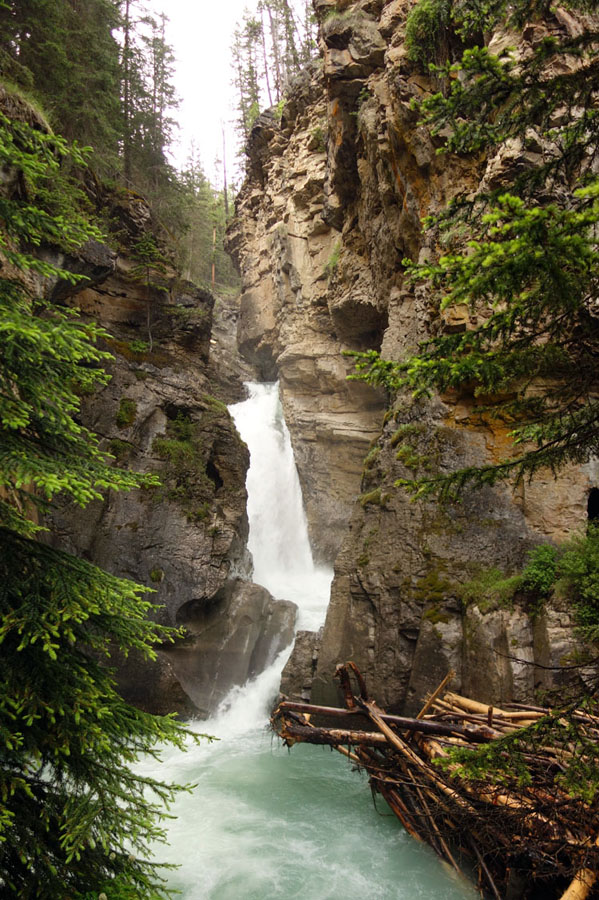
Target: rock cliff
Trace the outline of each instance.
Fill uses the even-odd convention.
[[[332,562],[340,546],[367,448],[377,434],[384,405],[383,398],[370,388],[345,380],[352,367],[343,357],[343,350],[379,346],[387,320],[383,304],[372,301],[367,267],[358,259],[349,277],[338,230],[329,224],[325,183],[327,176],[327,101],[322,71],[317,66],[296,80],[280,122],[269,112],[262,115],[252,133],[249,149],[249,176],[237,202],[237,219],[231,231],[229,245],[239,264],[243,279],[238,338],[240,353],[256,365],[265,380],[279,378],[283,408],[290,431],[304,495],[313,548],[319,561]],[[353,288],[345,298],[333,287],[351,277]],[[338,306],[332,313],[328,303],[334,295]]]
[[[150,279],[140,275],[130,248],[151,229],[150,212],[141,197],[124,197],[102,197],[121,226],[121,248],[117,254],[101,244],[89,244],[77,258],[64,260],[67,267],[88,277],[87,285],[69,298],[61,284],[55,288],[56,299],[72,303],[111,332],[107,347],[115,357],[107,367],[112,379],[100,392],[82,399],[82,421],[102,437],[104,448],[120,463],[136,470],[157,472],[162,486],[153,490],[112,495],[81,510],[66,505],[52,513],[54,539],[62,547],[114,573],[142,583],[154,591],[158,614],[167,624],[186,627],[186,636],[173,646],[160,648],[158,666],[135,658],[119,662],[119,680],[127,698],[153,712],[211,713],[231,688],[264,669],[293,636],[294,604],[274,600],[266,590],[251,583],[251,560],[248,553],[245,477],[250,458],[223,401],[239,399],[243,392],[240,378],[249,371],[241,361],[236,373],[221,361],[230,353],[230,322],[237,314],[222,300],[214,330],[214,296],[179,278],[170,265]]]
[[[336,557],[332,600],[322,635],[302,635],[282,681],[286,693],[311,693],[315,702],[335,701],[334,666],[351,658],[359,665],[380,702],[391,709],[413,708],[451,667],[456,671],[456,688],[490,701],[530,697],[549,682],[546,667],[561,662],[574,647],[568,612],[555,606],[534,621],[517,597],[512,610],[463,605],[461,585],[487,566],[511,572],[521,566],[529,549],[543,540],[556,540],[585,524],[589,492],[599,476],[594,465],[569,470],[556,483],[550,475],[515,491],[502,487],[470,494],[459,508],[412,502],[393,483],[431,461],[442,469],[503,457],[508,441],[505,428],[480,423],[472,396],[443,396],[425,406],[399,402],[385,414],[386,399],[346,378],[349,368],[342,351],[374,348],[395,359],[430,334],[433,314],[425,290],[407,285],[403,258],[426,259],[436,246],[437,234],[422,230],[423,216],[441,210],[453,196],[499,180],[523,162],[523,149],[515,146],[491,159],[438,156],[434,139],[418,123],[410,101],[437,86],[407,58],[404,29],[410,0],[313,0],[320,25],[320,58],[291,88],[280,120],[270,111],[259,117],[248,146],[248,174],[239,199],[230,243],[242,270],[243,286],[238,334],[240,351],[269,379],[278,375],[315,545],[322,558]],[[446,316],[441,326],[449,331],[467,328],[467,311],[457,310]],[[568,28],[568,18],[556,16],[552,28]],[[519,41],[536,40],[526,30]]]

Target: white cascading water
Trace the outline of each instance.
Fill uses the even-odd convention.
[[[289,435],[279,399],[278,384],[251,384],[246,385],[249,392],[248,400],[229,407],[239,432],[248,446],[251,460],[247,478],[248,502],[247,506],[250,529],[248,545],[254,562],[253,580],[267,588],[276,598],[290,600],[298,605],[298,628],[317,630],[324,622],[333,572],[327,568],[314,566],[299,481]]]
[[[182,900],[271,900],[297,898],[304,900],[345,900],[346,896],[369,900],[438,900],[457,900],[477,896],[464,881],[447,872],[428,849],[409,838],[381,800],[373,809],[366,780],[355,773],[342,757],[324,748],[297,745],[290,754],[267,730],[269,710],[278,690],[281,672],[291,647],[254,681],[232,691],[212,720],[193,724],[195,730],[218,736],[219,741],[190,747],[187,754],[167,748],[160,763],[146,759],[141,771],[165,781],[197,784],[192,793],[180,796],[172,812],[176,817],[168,826],[168,845],[157,845],[156,860],[180,866],[169,877],[169,886],[180,889]],[[249,446],[251,459],[247,482],[250,529],[249,545],[254,561],[254,580],[268,588],[274,596],[297,603],[299,628],[318,629],[324,618],[333,572],[313,565],[298,478],[288,433],[279,402],[277,384],[248,384],[249,399],[229,408],[242,437]]]

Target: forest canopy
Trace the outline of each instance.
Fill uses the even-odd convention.
[[[231,50],[231,61],[238,108],[237,130],[243,144],[247,142],[252,128],[259,114],[265,107],[279,110],[291,81],[313,57],[315,50],[315,19],[310,0],[260,0],[254,14],[246,11],[234,34],[234,40]]]

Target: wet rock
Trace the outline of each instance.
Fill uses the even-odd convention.
[[[322,635],[322,629],[318,632],[300,631],[296,634],[293,653],[286,665],[282,673],[280,689],[282,694],[309,702],[310,700],[313,676],[316,670],[320,642]]]
[[[228,583],[208,601],[200,600],[191,602],[180,612],[179,623],[184,625],[189,634],[185,641],[164,654],[168,659],[179,681],[201,715],[207,716],[214,712],[232,688],[243,684],[269,666],[280,651],[292,642],[297,608],[289,601],[274,600],[265,588],[236,578]]]
[[[230,627],[243,635],[242,589],[227,589],[241,577],[249,581],[252,563],[247,550],[246,473],[250,457],[223,402],[212,391],[238,400],[243,390],[239,380],[233,386],[231,373],[215,371],[208,366],[214,297],[167,270],[163,290],[148,289],[131,278],[132,261],[122,254],[101,276],[69,300],[111,330],[113,338],[107,343],[115,358],[108,366],[112,380],[94,395],[82,398],[82,421],[101,436],[103,449],[112,454],[118,464],[160,475],[160,488],[107,495],[105,501],[92,503],[85,509],[58,505],[52,514],[53,540],[59,546],[118,575],[129,578],[152,589],[156,620],[178,626],[193,604],[210,605],[215,599],[224,622],[229,621],[228,603],[232,604]],[[119,663],[119,683],[125,697],[152,712],[198,713],[187,690],[191,690],[188,672],[193,669],[194,648],[186,643],[184,685],[172,657],[162,651],[156,664],[135,657]],[[288,643],[290,614],[281,605],[270,608],[264,598],[259,611],[247,603],[248,616],[254,616],[245,661],[232,667],[255,675],[270,660],[276,643],[272,634],[279,629]],[[76,261],[84,273],[105,260],[101,246]],[[229,349],[235,341],[235,315],[229,319]],[[214,648],[210,663],[217,667],[218,650]],[[227,680],[213,676],[219,691]],[[220,633],[214,640],[228,647],[227,642]],[[204,635],[201,653],[207,648],[208,638]]]

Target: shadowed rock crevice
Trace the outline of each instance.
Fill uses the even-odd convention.
[[[184,625],[188,637],[171,650],[162,652],[172,666],[177,678],[198,710],[205,715],[212,713],[233,687],[241,685],[265,669],[292,640],[297,609],[294,604],[287,601],[275,600],[265,588],[239,579],[235,579],[228,582],[210,598],[193,599],[182,606],[178,612],[178,624]]]

